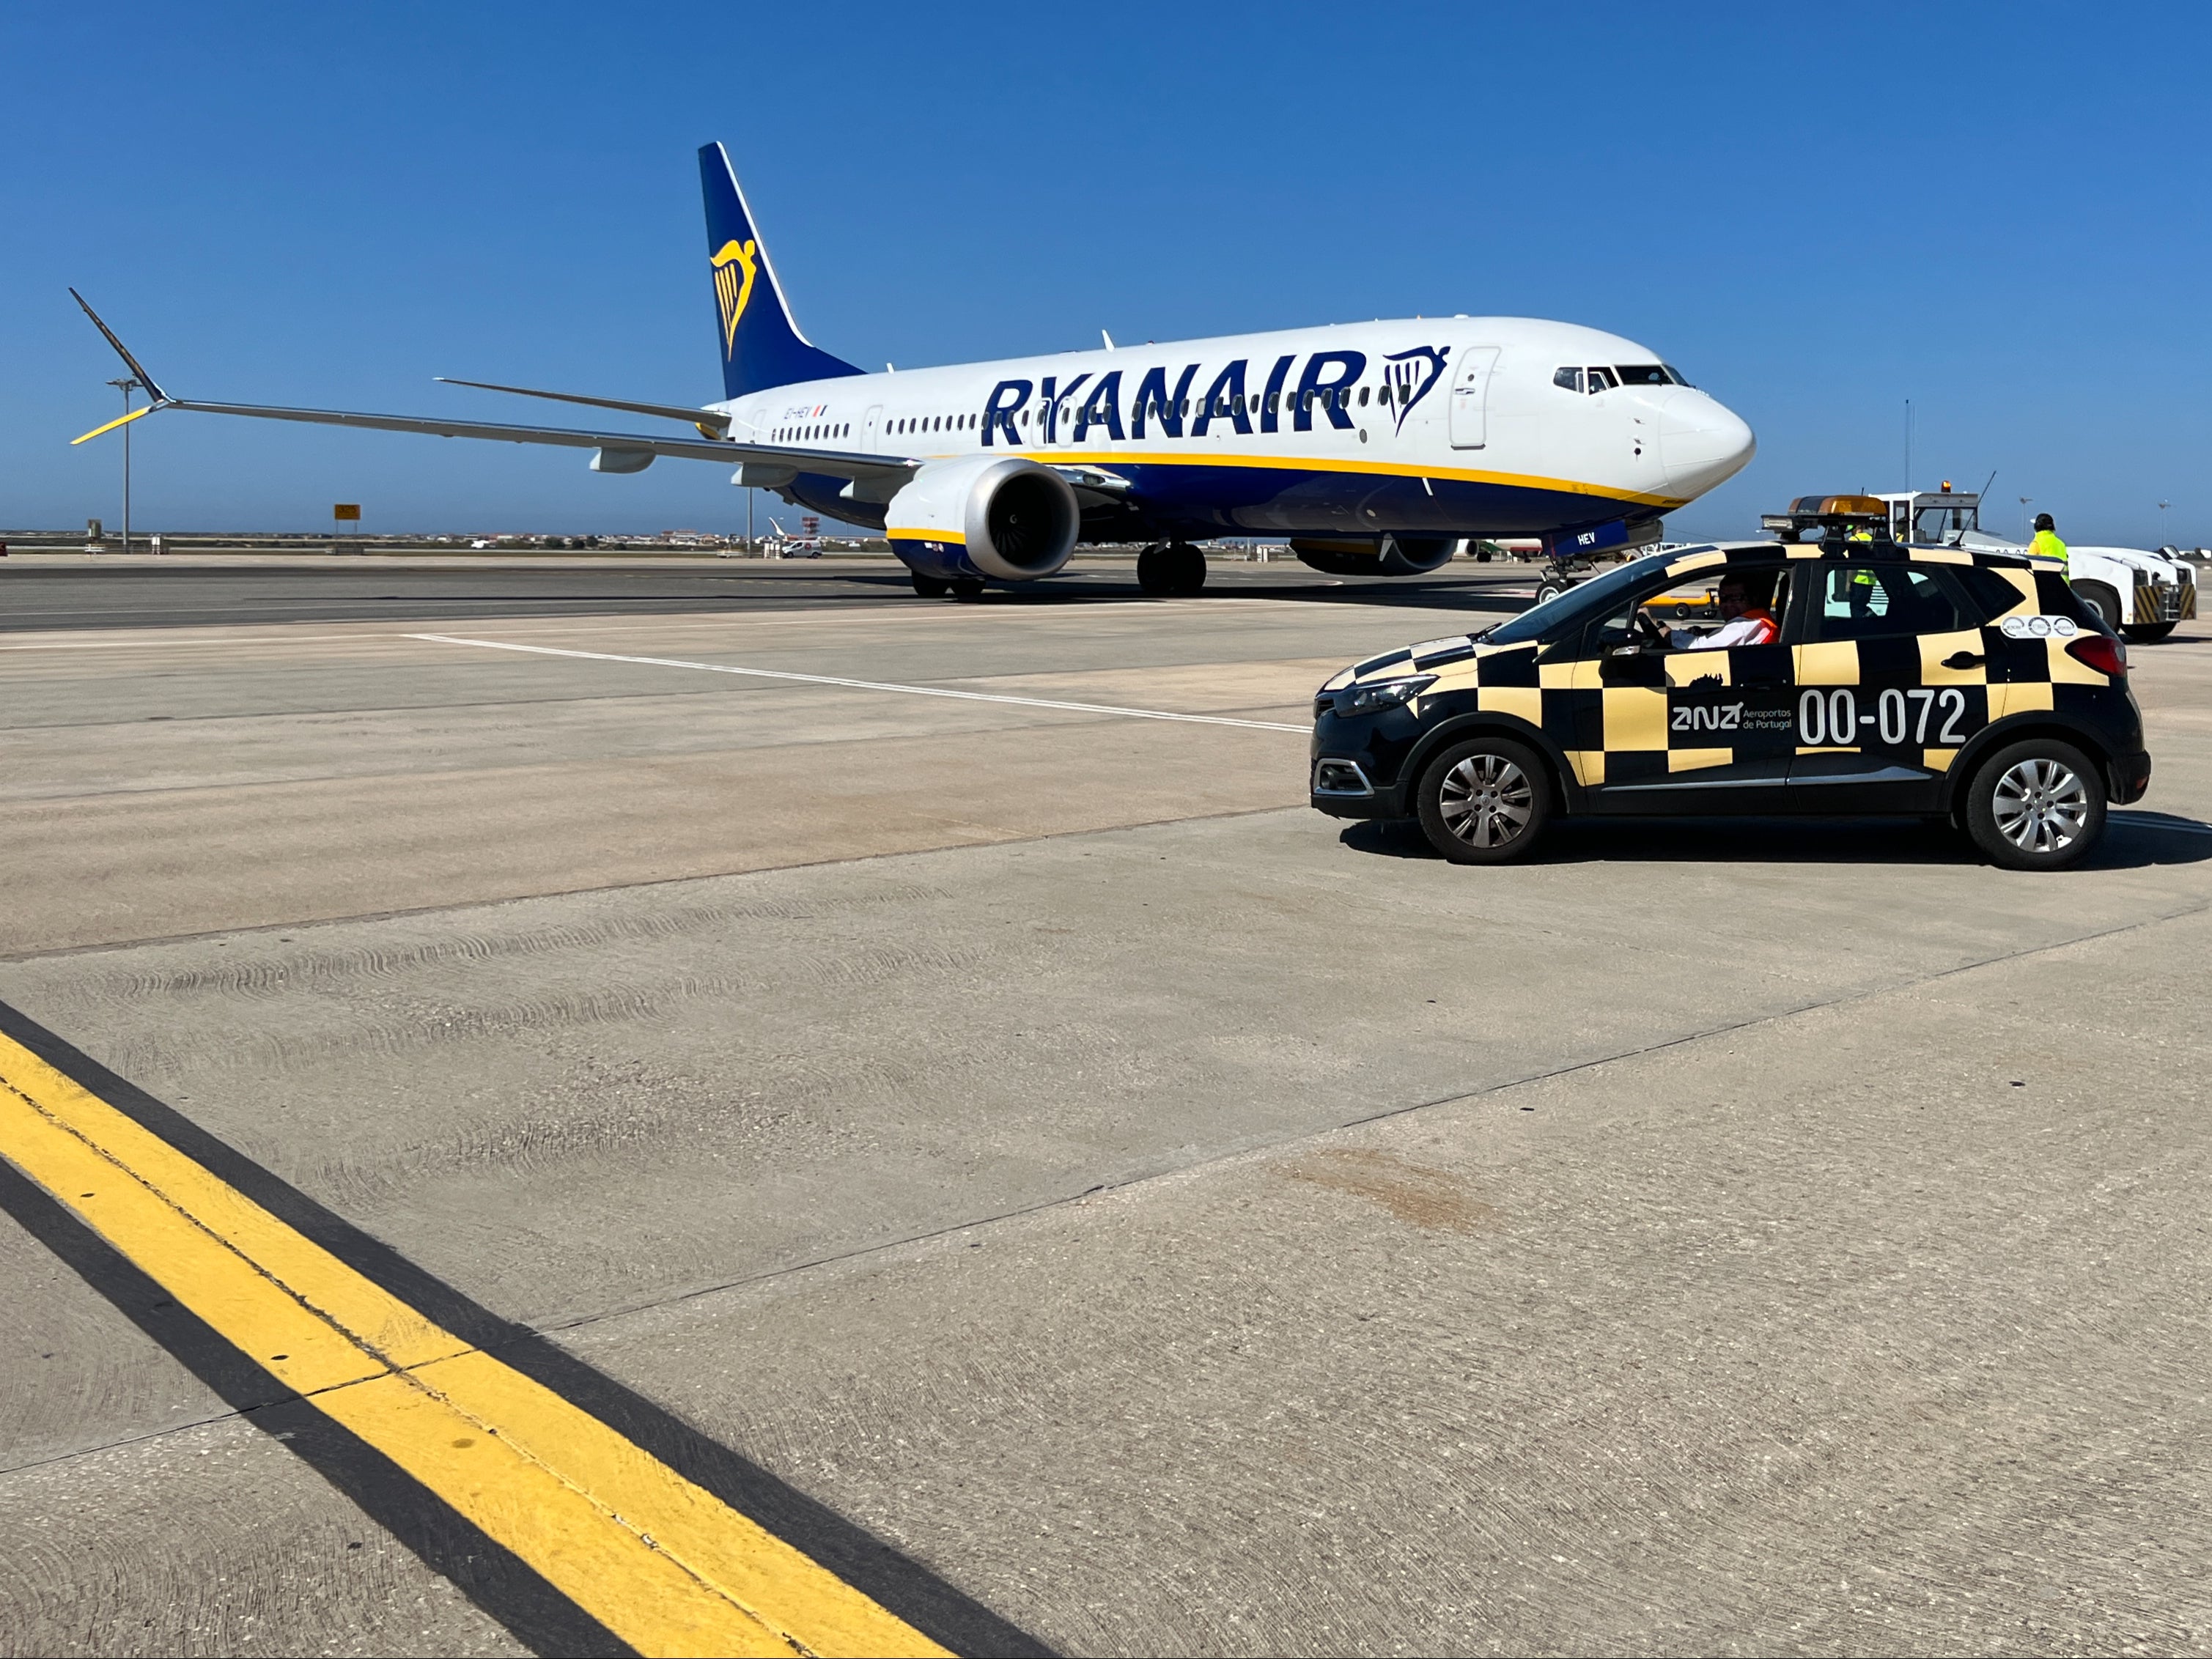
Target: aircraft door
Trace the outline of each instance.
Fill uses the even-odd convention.
[[[1462,349],[1455,371],[1451,393],[1449,422],[1451,446],[1455,448],[1480,448],[1486,444],[1486,401],[1488,386],[1501,349],[1479,346]]]
[[[862,441],[860,447],[863,452],[875,452],[878,447],[878,435],[882,422],[883,405],[874,405],[867,409],[864,419]]]

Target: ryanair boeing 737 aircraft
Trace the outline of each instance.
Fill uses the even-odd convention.
[[[1660,516],[1714,488],[1748,462],[1755,442],[1746,423],[1642,345],[1590,328],[1532,319],[1461,316],[1321,327],[920,370],[872,374],[812,345],[799,331],[724,149],[700,150],[725,399],[697,409],[462,381],[458,384],[680,421],[696,433],[666,436],[191,401],[167,397],[98,318],[92,318],[154,399],[125,420],[172,409],[593,449],[593,471],[632,474],[663,456],[734,465],[733,482],[885,533],[922,595],[979,595],[987,581],[1026,583],[1054,574],[1082,542],[1148,543],[1138,574],[1148,592],[1194,592],[1206,579],[1200,543],[1221,536],[1285,536],[1306,564],[1333,574],[1414,574],[1437,568],[1465,537],[1542,537],[1553,547],[1592,551],[1657,540]]]

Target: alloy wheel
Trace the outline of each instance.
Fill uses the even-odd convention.
[[[1438,809],[1446,826],[1455,836],[1472,848],[1495,848],[1514,840],[1527,829],[1534,811],[1534,788],[1521,768],[1500,755],[1480,752],[1462,759],[1445,775],[1438,795]]]
[[[2030,757],[2011,765],[1996,781],[1991,797],[1991,813],[1998,831],[2014,846],[2028,853],[2048,854],[2069,847],[2085,830],[2091,809],[2086,786],[2071,767],[2053,759]]]

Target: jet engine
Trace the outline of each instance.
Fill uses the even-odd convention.
[[[1379,541],[1293,538],[1291,549],[1304,563],[1328,574],[1405,576],[1428,574],[1448,562],[1460,546],[1457,538],[1408,538],[1385,534]]]
[[[952,578],[981,576],[1005,581],[1026,581],[1048,576],[1061,569],[1072,555],[1081,524],[1075,492],[1060,472],[1036,462],[1016,457],[981,455],[927,464],[890,499],[885,512],[886,532],[901,557],[915,569]]]

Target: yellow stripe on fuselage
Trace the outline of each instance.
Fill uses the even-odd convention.
[[[1355,459],[1119,450],[978,449],[922,458],[931,461],[959,459],[967,454],[1006,454],[1048,465],[1205,466],[1394,477],[1491,484],[1589,496],[1673,511],[1690,500],[1573,480],[1456,467]]]

